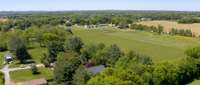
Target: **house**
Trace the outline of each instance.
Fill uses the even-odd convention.
[[[42,78],[43,79],[37,79],[23,82],[18,83],[17,85],[48,85],[48,83],[46,79]]]
[[[4,57],[4,63],[7,64],[11,63],[13,59],[13,57],[11,53],[7,53]]]
[[[141,18],[140,21],[151,21],[153,19],[149,18]]]
[[[95,74],[102,72],[105,68],[105,66],[104,65],[101,65],[97,66],[89,67],[87,70],[92,73]]]

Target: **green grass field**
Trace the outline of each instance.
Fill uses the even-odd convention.
[[[199,40],[195,38],[184,37],[180,36],[160,35],[155,34],[147,32],[135,31],[126,30],[108,29],[73,29],[73,33],[77,36],[81,37],[81,38],[86,44],[93,43],[105,43],[106,45],[115,44],[122,48],[122,49],[125,53],[131,50],[147,55],[151,56],[155,62],[171,61],[175,61],[185,57],[187,56],[184,53],[185,50],[190,47],[197,46],[200,44]]]
[[[12,81],[21,82],[23,81],[36,79],[40,78],[44,78],[48,80],[54,79],[53,78],[53,72],[46,68],[39,68],[39,70],[40,74],[36,75],[33,75],[30,69],[26,70],[22,70],[11,72],[10,73],[10,74]]]
[[[0,68],[4,67],[3,66],[4,61],[4,57],[7,52],[0,52]]]
[[[45,48],[38,47],[33,49],[32,49],[28,51],[30,54],[32,58],[32,60],[36,63],[41,63],[41,58],[44,57],[44,54],[47,54],[47,49]]]
[[[191,83],[187,85],[200,85],[200,80],[196,80]]]

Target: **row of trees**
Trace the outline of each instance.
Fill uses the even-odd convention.
[[[190,29],[178,29],[172,28],[169,33],[169,34],[174,35],[186,36],[190,37],[194,36],[194,35]]]
[[[188,24],[199,23],[200,23],[200,19],[198,17],[194,18],[196,17],[192,18],[185,18],[178,20],[178,23]]]
[[[163,26],[159,25],[157,27],[155,26],[148,26],[140,24],[131,24],[130,29],[139,30],[143,31],[154,32],[160,34],[162,34],[164,31]]]
[[[148,26],[140,24],[131,24],[130,29],[139,30],[143,31],[154,32],[160,34],[164,33],[164,29],[163,26],[159,25],[157,27],[153,26]],[[172,28],[169,32],[168,34],[173,35],[187,36],[190,37],[195,36],[191,30],[189,29],[180,29]]]

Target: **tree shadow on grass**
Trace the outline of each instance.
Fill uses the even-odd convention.
[[[40,72],[36,72],[31,74],[35,75],[40,75],[42,73]]]

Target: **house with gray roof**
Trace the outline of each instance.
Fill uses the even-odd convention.
[[[103,65],[98,65],[100,66],[96,66],[90,67],[89,66],[88,71],[94,74],[96,74],[102,72],[105,68],[105,66]]]

